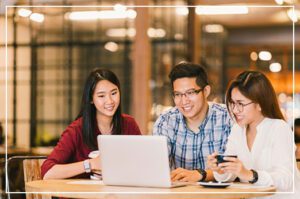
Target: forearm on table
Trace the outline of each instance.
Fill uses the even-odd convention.
[[[213,181],[214,180],[214,176],[212,170],[206,170],[207,174],[205,181]]]
[[[69,178],[80,174],[85,172],[83,165],[83,161],[81,161],[79,162],[67,164],[59,164],[55,165],[50,169],[48,170],[43,179],[60,179]]]

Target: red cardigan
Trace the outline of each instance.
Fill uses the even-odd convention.
[[[78,162],[83,160],[88,159],[88,154],[92,151],[83,143],[82,132],[82,118],[79,118],[71,123],[62,134],[60,140],[51,153],[44,162],[41,168],[42,178],[47,172],[47,171],[57,164],[65,164]],[[122,135],[141,135],[140,129],[135,121],[131,116],[122,113]],[[79,178],[87,178],[90,176],[85,173],[74,177]],[[95,134],[95,141],[98,134],[102,134],[97,127]]]

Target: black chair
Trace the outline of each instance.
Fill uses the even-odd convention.
[[[5,158],[0,158],[0,198],[4,198],[6,197],[5,190]]]
[[[27,180],[27,176],[25,180],[24,176],[24,172],[23,165],[24,160],[28,161],[29,160],[40,160],[48,158],[45,156],[13,156],[9,158],[8,158],[6,166],[7,166],[7,173],[6,178],[7,176],[6,182],[8,182],[8,183],[6,187],[7,195],[9,199],[22,199],[27,198],[25,194],[16,193],[19,192],[25,192],[25,185],[24,180],[28,181]],[[35,174],[30,174],[33,175]]]

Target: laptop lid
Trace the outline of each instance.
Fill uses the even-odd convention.
[[[169,164],[167,142],[167,138],[164,136],[138,136],[128,135],[130,136],[122,135],[100,135],[97,137],[98,141],[98,146],[100,151],[100,155],[102,172],[102,176],[104,184],[109,185],[135,186],[158,187],[171,187],[170,171]]]

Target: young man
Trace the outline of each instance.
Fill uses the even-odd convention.
[[[190,182],[213,180],[212,171],[206,171],[206,156],[216,151],[220,153],[225,152],[225,147],[231,128],[230,116],[225,107],[215,103],[209,103],[207,99],[211,90],[206,73],[203,67],[199,65],[190,63],[180,63],[173,68],[169,75],[173,91],[173,98],[176,106],[160,116],[154,124],[153,135],[163,135],[168,138],[168,142],[170,163],[172,168],[171,177],[173,181],[192,181]]]

